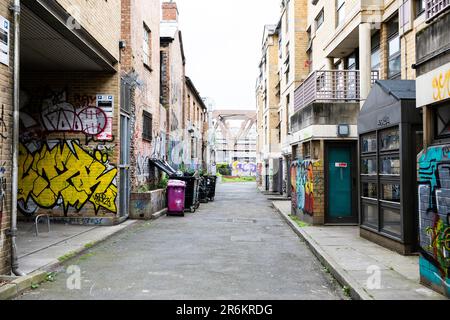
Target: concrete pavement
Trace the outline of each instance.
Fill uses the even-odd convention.
[[[340,282],[351,290],[352,296],[357,299],[372,300],[446,300],[445,297],[421,285],[419,273],[419,256],[403,256],[362,238],[359,235],[359,227],[324,226],[320,227],[299,227],[289,216],[291,212],[291,203],[284,201],[274,201],[273,205],[301,238],[305,240],[317,257],[328,267],[331,272]],[[380,278],[380,282],[375,278],[378,274]]]
[[[188,214],[185,218],[175,217],[165,217],[150,223],[140,223],[111,238],[98,246],[89,250],[82,256],[66,262],[60,270],[54,283],[45,283],[37,289],[26,293],[20,299],[221,299],[229,300],[242,299],[311,299],[326,300],[346,298],[341,287],[325,270],[308,248],[276,213],[264,196],[258,192],[254,183],[219,184],[215,202],[202,205],[196,214]],[[64,272],[73,264],[81,271],[81,289],[69,290],[66,281],[74,278]]]

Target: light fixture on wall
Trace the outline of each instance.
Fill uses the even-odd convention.
[[[337,135],[340,137],[346,137],[350,136],[350,126],[347,124],[339,124],[337,127]]]

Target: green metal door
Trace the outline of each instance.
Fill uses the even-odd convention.
[[[351,171],[352,165],[352,156],[350,147],[330,147],[328,150],[328,189],[328,219],[332,221],[337,221],[348,218],[353,217],[352,206],[352,175]]]

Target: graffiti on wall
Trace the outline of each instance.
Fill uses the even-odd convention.
[[[48,133],[77,133],[86,135],[87,142],[90,140],[112,140],[112,109],[111,104],[100,107],[97,106],[97,96],[92,96],[75,94],[72,99],[73,103],[68,102],[66,90],[48,90],[43,96],[30,98],[26,92],[21,91],[21,107],[20,118],[23,129],[21,133],[21,140],[33,140],[41,138],[45,138]],[[32,106],[30,100],[34,105],[39,103],[40,107],[39,114],[37,114],[37,109]]]
[[[295,211],[300,210],[304,213],[313,216],[314,212],[315,190],[315,185],[321,179],[315,176],[314,172],[316,167],[321,166],[320,161],[308,160],[299,161],[294,161],[291,167],[292,202],[292,206]]]
[[[139,182],[142,183],[146,182],[149,179],[150,175],[150,157],[138,154],[136,162],[137,170],[136,177]]]
[[[235,176],[246,176],[250,177],[252,176],[256,176],[257,170],[257,165],[256,163],[242,162],[236,161],[232,163],[232,175]]]
[[[158,159],[165,160],[166,158],[166,133],[162,132],[155,135],[154,140],[152,146],[152,156],[150,156],[154,159]]]
[[[6,197],[6,192],[7,184],[5,175],[6,171],[5,167],[6,163],[3,163],[0,167],[0,231],[2,226],[3,213],[5,209]]]
[[[421,262],[421,275],[430,282],[447,289],[447,294],[450,294],[450,156],[450,146],[437,146],[430,148],[419,156],[419,170],[418,174],[419,182],[419,211],[420,245],[423,257],[428,263]]]
[[[8,132],[6,124],[4,106],[2,103],[2,105],[0,117],[0,139],[2,140],[6,140],[8,137]]]
[[[21,143],[19,149],[19,183],[18,200],[23,208],[27,208],[30,202],[40,208],[49,209],[62,205],[66,217],[70,208],[80,211],[89,202],[93,204],[96,214],[102,208],[117,214],[116,200],[118,191],[115,182],[117,175],[117,169],[109,165],[107,155],[98,150],[92,154],[84,150],[78,142],[71,142],[65,141],[53,145],[43,144],[41,148],[32,152]]]

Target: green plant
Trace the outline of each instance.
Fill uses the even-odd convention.
[[[232,173],[232,171],[229,165],[230,164],[224,163],[220,163],[216,165],[216,168],[217,172],[224,176],[230,176]]]
[[[71,252],[69,253],[64,255],[58,258],[58,260],[61,264],[62,263],[66,261],[71,259],[76,256],[76,253],[75,252]]]
[[[48,282],[53,282],[57,279],[55,279],[56,275],[56,272],[50,272],[46,274],[46,276],[45,280]]]
[[[350,297],[351,295],[351,291],[349,287],[345,286],[343,288],[343,292],[345,296]]]
[[[84,248],[85,247],[87,249],[93,248],[92,247],[96,244],[92,242],[85,244]]]
[[[32,284],[31,285],[31,289],[34,290],[38,289],[40,286],[39,284],[34,283]]]
[[[289,215],[289,216],[293,222],[294,221],[300,228],[307,227],[310,225],[305,222],[301,220],[295,215]]]

